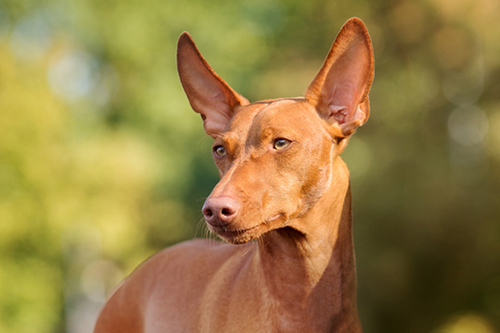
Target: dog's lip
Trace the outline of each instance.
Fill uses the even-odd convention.
[[[278,214],[271,218],[266,221],[265,224],[268,224],[273,222],[281,218],[284,218],[285,220],[284,224],[286,221],[286,215],[283,213],[278,213]]]

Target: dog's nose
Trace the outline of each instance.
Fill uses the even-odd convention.
[[[239,203],[230,197],[218,197],[214,198],[208,198],[203,205],[202,212],[206,220],[210,225],[222,227],[226,226],[232,222],[236,216],[238,212],[239,208]]]

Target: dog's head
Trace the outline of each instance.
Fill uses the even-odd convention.
[[[178,43],[178,68],[181,81],[192,108],[202,116],[205,132],[214,139],[213,155],[222,179],[215,187],[203,206],[203,213],[210,229],[229,243],[244,243],[274,229],[290,227],[300,231],[300,226],[294,225],[295,218],[307,214],[335,181],[334,171],[338,158],[352,133],[367,121],[369,114],[369,102],[368,95],[374,75],[374,63],[371,42],[366,28],[361,20],[354,18],[346,22],[337,37],[322,67],[306,91],[304,97],[269,100],[251,103],[237,93],[214,72],[198,51],[189,34],[182,34]]]

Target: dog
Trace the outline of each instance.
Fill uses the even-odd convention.
[[[369,118],[369,92],[374,76],[374,61],[371,40],[364,24],[359,18],[352,18],[344,24],[322,66],[302,97],[267,100],[251,103],[235,91],[213,71],[197,49],[189,34],[184,33],[179,37],[177,58],[180,79],[193,110],[201,115],[205,132],[214,139],[212,155],[222,177],[205,202],[202,209],[208,228],[226,242],[222,243],[199,239],[182,243],[162,251],[146,261],[121,284],[106,303],[96,324],[95,332],[346,332],[362,332],[356,304],[356,276],[352,229],[351,194],[348,169],[340,156],[353,132]]]

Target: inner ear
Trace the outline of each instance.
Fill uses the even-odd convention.
[[[339,33],[322,67],[304,95],[316,108],[321,116],[333,125],[339,125],[345,137],[352,134],[357,127],[362,125],[367,121],[369,114],[369,104],[368,95],[374,75],[374,62],[371,41],[365,26],[360,19],[354,18],[346,22]]]

